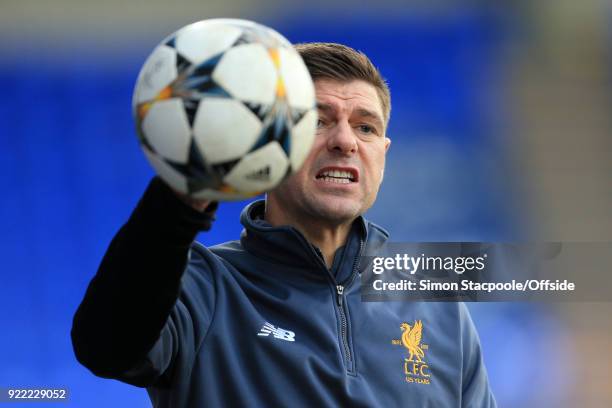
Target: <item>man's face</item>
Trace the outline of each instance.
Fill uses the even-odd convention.
[[[385,137],[385,126],[381,104],[375,87],[363,81],[340,82],[328,79],[315,80],[315,87],[319,118],[316,137],[311,150],[302,167],[272,193],[285,211],[295,217],[316,217],[332,223],[340,223],[351,221],[373,205],[382,180],[386,153],[391,141]]]

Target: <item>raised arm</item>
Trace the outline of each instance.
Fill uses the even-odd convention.
[[[104,377],[118,377],[143,359],[156,343],[179,295],[182,275],[187,264],[190,246],[199,230],[210,230],[218,203],[194,202],[181,198],[157,177],[152,180],[128,221],[118,232],[111,242],[96,274],[90,283],[84,298],[75,314],[71,333],[74,351],[78,360],[95,374]]]

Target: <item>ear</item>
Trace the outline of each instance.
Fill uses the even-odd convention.
[[[387,137],[385,137],[385,153],[387,152],[389,148],[391,143],[391,139]]]

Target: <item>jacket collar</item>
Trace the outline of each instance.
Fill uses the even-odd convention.
[[[295,228],[291,226],[273,226],[264,220],[265,200],[259,200],[251,203],[243,209],[240,219],[244,228],[240,238],[242,246],[248,251],[259,257],[292,267],[301,267],[317,271],[318,276],[325,276],[320,271],[327,270],[323,260],[317,249]],[[387,240],[388,234],[381,228],[367,221],[360,215],[355,221],[345,248],[343,259],[355,259],[359,254],[360,250],[364,250],[366,245],[370,251],[372,246],[378,246]],[[337,276],[339,281],[349,272],[340,270]]]

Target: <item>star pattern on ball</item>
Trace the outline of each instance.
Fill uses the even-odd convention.
[[[143,70],[141,93],[133,107],[141,145],[160,176],[176,189],[193,196],[229,199],[247,197],[269,190],[282,181],[293,169],[296,159],[292,157],[293,150],[304,151],[303,145],[313,140],[303,131],[311,127],[313,107],[304,109],[305,101],[290,103],[286,88],[295,95],[294,86],[307,86],[308,75],[302,75],[301,83],[296,84],[294,74],[291,84],[285,84],[282,73],[287,69],[301,69],[292,59],[282,60],[283,52],[295,52],[282,36],[270,29],[250,22],[241,23],[233,20],[223,23],[223,31],[209,37],[218,43],[208,44],[206,50],[198,49],[198,44],[208,38],[203,34],[190,31],[188,36],[180,37],[185,31],[180,30],[159,46]],[[271,59],[277,74],[274,89],[270,89],[269,61],[259,60],[267,57]],[[199,23],[190,30],[212,30],[222,26],[215,22],[209,26]],[[252,43],[262,46],[267,50],[266,54],[253,53]],[[242,86],[260,84],[261,90],[253,93]],[[270,91],[274,92],[274,99],[264,95]]]
[[[261,133],[251,150],[255,150],[272,141],[277,141],[281,146],[287,155],[291,150],[291,138],[290,136],[292,127],[299,122],[308,111],[307,109],[300,109],[292,108],[283,100],[278,100],[272,105],[265,105],[247,102],[242,102],[246,107],[259,118],[263,125]]]
[[[220,86],[213,78],[213,72],[224,53],[219,53],[199,63],[193,64],[175,48],[175,39],[173,38],[165,44],[176,50],[176,61],[177,77],[171,85],[173,96],[182,98],[190,125],[192,126],[200,100],[206,97],[210,97],[231,98],[231,95]]]

